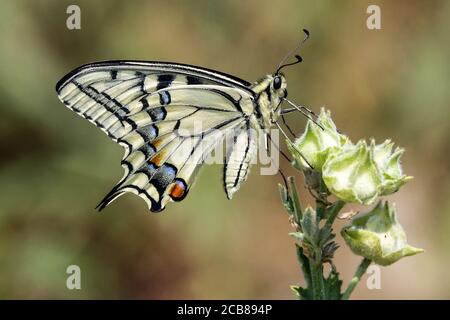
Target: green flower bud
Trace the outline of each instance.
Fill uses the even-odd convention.
[[[397,220],[395,206],[391,205],[387,202],[383,205],[380,201],[376,207],[370,212],[352,219],[351,223],[342,229],[341,233],[347,244],[355,254],[365,257],[380,265],[385,266],[389,265],[404,257],[414,255],[425,251],[408,245],[405,231]]]
[[[311,169],[309,165],[311,165],[315,170],[320,172],[322,171],[322,167],[328,157],[329,153],[351,143],[347,137],[338,132],[334,123],[331,118],[330,112],[322,108],[317,122],[323,127],[321,128],[311,121],[308,121],[306,127],[305,132],[293,143],[287,140],[287,144],[290,151],[294,158],[293,163],[294,167],[300,170],[306,170]]]
[[[376,146],[373,140],[371,146],[374,150],[374,157],[376,162],[383,174],[383,182],[381,195],[385,195],[393,193],[397,191],[403,185],[413,177],[404,175],[403,172],[400,161],[400,158],[405,150],[397,147],[393,153],[392,151],[393,143],[390,142],[390,140],[386,140],[383,144]]]
[[[393,144],[389,139],[377,146],[373,139],[369,145],[364,141],[359,141],[355,146],[348,137],[338,132],[329,112],[322,108],[318,120],[321,127],[308,120],[305,132],[293,143],[287,142],[288,147],[294,159],[293,166],[304,172],[307,185],[313,189],[317,189],[323,180],[329,192],[344,201],[369,205],[375,202],[378,197],[396,192],[399,188],[412,178],[403,174],[400,158],[404,150],[397,147],[393,152]]]
[[[328,158],[323,168],[323,179],[329,191],[340,199],[346,202],[353,202],[365,204],[369,204],[373,203],[379,194],[382,181],[381,173],[374,160],[373,154],[367,146],[366,141],[361,141],[353,148],[339,152],[335,152],[332,156]]]
[[[372,204],[378,196],[387,195],[395,192],[411,178],[403,174],[400,163],[400,157],[405,150],[398,148],[392,153],[392,148],[393,144],[388,140],[377,146],[373,140],[369,147],[365,141],[359,141],[357,145],[352,147],[337,151],[329,155],[323,167],[323,179],[329,191],[340,199],[346,202],[354,202],[367,205]]]

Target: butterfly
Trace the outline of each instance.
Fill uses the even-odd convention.
[[[281,68],[301,62],[301,57],[297,55],[294,63],[283,63],[291,56],[292,51],[280,63],[275,73],[269,74],[252,84],[246,81],[224,73],[200,67],[178,63],[139,61],[109,61],[97,62],[81,66],[65,75],[56,85],[57,96],[68,108],[97,126],[114,141],[126,149],[121,163],[125,172],[123,177],[96,208],[102,210],[115,199],[128,191],[143,198],[152,212],[162,211],[169,201],[181,201],[186,197],[199,170],[212,150],[222,141],[231,137],[231,144],[226,147],[224,163],[224,187],[227,197],[231,198],[248,176],[250,164],[256,152],[258,135],[263,134],[267,137],[272,126],[283,130],[278,122],[279,117],[296,110],[311,118],[314,114],[304,106],[298,106],[287,99],[287,83]],[[283,109],[279,106],[286,100],[293,108]],[[202,123],[201,130],[195,130],[196,123]],[[305,37],[300,45],[310,36],[305,29]],[[252,130],[258,134],[251,134]]]

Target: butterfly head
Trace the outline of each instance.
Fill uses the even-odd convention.
[[[274,122],[278,118],[279,108],[278,108],[281,103],[287,96],[287,82],[285,77],[282,73],[278,72],[276,73],[267,75],[252,86],[252,90],[257,94],[257,102],[261,116],[259,119],[262,127],[269,128]]]
[[[281,103],[282,99],[287,97],[287,82],[285,77],[283,73],[279,72],[272,75],[267,76],[269,80],[268,87],[266,91],[270,91],[270,98],[272,106],[272,108],[275,108]]]
[[[279,93],[278,94],[286,91],[287,84],[286,81],[285,75],[281,73],[277,73],[271,76],[271,86],[275,93]]]

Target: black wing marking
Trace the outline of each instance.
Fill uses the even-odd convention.
[[[251,84],[243,79],[218,71],[206,68],[185,64],[169,62],[143,61],[132,60],[112,60],[108,61],[102,61],[83,65],[73,70],[63,77],[56,85],[56,91],[59,93],[62,87],[73,78],[84,73],[89,73],[98,70],[108,70],[112,73],[110,77],[114,80],[119,70],[133,70],[145,72],[168,73],[185,74],[188,78],[189,84],[201,84],[202,80],[207,80],[230,87],[235,87],[247,91],[250,95],[254,96],[254,92],[250,88]]]

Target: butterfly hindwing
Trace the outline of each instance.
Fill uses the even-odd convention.
[[[239,128],[233,137],[233,142],[228,146],[226,156],[224,168],[224,187],[228,198],[231,199],[233,195],[239,188],[242,182],[246,180],[249,172],[249,168],[257,149],[256,137],[255,132],[250,129],[250,124],[247,122]]]
[[[125,172],[124,176],[99,205],[100,210],[127,191],[137,194],[145,200],[152,211],[161,211],[169,200],[180,201],[185,197],[207,155],[230,133],[244,124],[253,107],[252,93],[245,82],[210,70],[181,65],[158,63],[121,62],[106,62],[89,65],[75,70],[60,81],[57,86],[57,92],[65,105],[99,127],[115,141],[124,146],[126,151],[122,163]],[[235,163],[241,155],[240,149],[231,153],[232,162],[226,170],[234,170]],[[244,174],[238,178],[239,182],[246,178]],[[247,161],[246,155],[241,161]]]
[[[143,143],[141,147],[130,153],[122,162],[126,173],[124,178],[102,202],[100,208],[105,206],[118,196],[128,191],[139,195],[145,199],[152,211],[160,211],[169,200],[180,201],[186,196],[198,170],[209,153],[223,140],[226,133],[231,131],[242,122],[241,118],[233,118],[220,124],[223,130],[213,130],[209,128],[191,135],[181,132],[172,131],[162,134],[151,141]],[[161,122],[162,126],[170,123]],[[184,120],[180,120],[181,126]],[[129,135],[135,135],[132,131]]]

